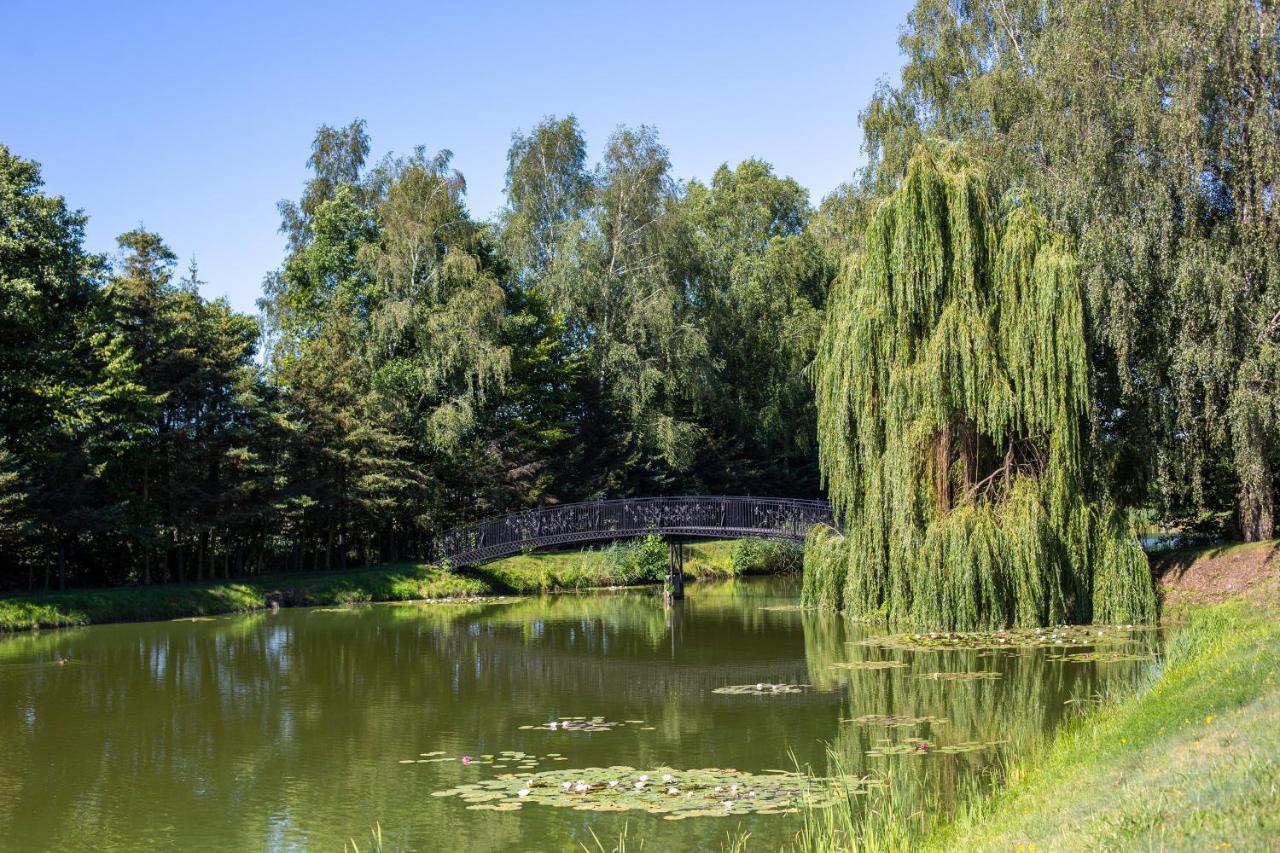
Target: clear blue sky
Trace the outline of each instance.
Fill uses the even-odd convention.
[[[719,164],[758,155],[809,188],[815,202],[863,165],[857,118],[878,79],[896,80],[901,62],[896,41],[910,2],[484,3],[72,2],[0,0],[1,142],[43,165],[47,189],[89,213],[88,247],[114,251],[114,236],[141,223],[162,234],[183,260],[196,255],[210,296],[226,295],[238,309],[252,310],[265,272],[279,264],[283,245],[275,203],[300,193],[315,127],[366,118],[375,156],[420,144],[455,151],[454,165],[467,177],[472,214],[487,218],[502,205],[506,149],[513,129],[528,129],[545,115],[577,114],[594,156],[618,124],[648,124],[658,128],[678,178],[707,178]]]

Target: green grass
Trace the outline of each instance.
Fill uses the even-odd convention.
[[[661,549],[661,560],[652,542],[648,552],[638,557],[636,547],[602,548],[571,552],[522,554],[456,572],[445,572],[423,565],[406,563],[335,572],[282,574],[230,581],[105,588],[0,596],[0,631],[18,631],[111,622],[140,621],[263,610],[268,592],[288,590],[292,600],[316,605],[537,593],[657,582],[665,568],[665,545]],[[686,545],[686,573],[700,577],[726,577],[760,570],[752,565],[734,567],[734,542],[711,541]]]
[[[282,574],[234,581],[103,588],[0,597],[0,631],[16,631],[109,622],[137,621],[262,610],[266,605],[266,594],[278,590],[288,590],[292,599],[322,606],[357,602],[429,599],[482,595],[493,592],[482,580],[418,565],[400,564],[340,572]]]
[[[938,849],[1031,849],[1041,850],[1228,849],[1269,849],[1280,836],[1280,622],[1252,599],[1190,609],[1185,623],[1174,629],[1164,672],[1137,696],[1106,706],[1063,728],[1042,752],[1008,769],[1004,788],[989,799],[979,799],[955,824],[938,828],[928,846]]]
[[[1280,832],[1280,627],[1275,584],[1265,584],[1244,596],[1216,605],[1191,605],[1178,614],[1182,621],[1170,629],[1164,665],[1138,693],[1114,698],[1071,722],[996,774],[996,784],[973,785],[961,794],[961,812],[951,820],[928,804],[898,802],[891,790],[882,791],[867,813],[850,807],[808,811],[798,847],[808,850],[1138,850],[1273,849]]]

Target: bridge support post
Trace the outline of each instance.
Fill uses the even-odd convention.
[[[667,602],[684,599],[684,576],[683,572],[684,554],[683,542],[668,539],[669,567],[668,574],[664,587],[664,598]]]

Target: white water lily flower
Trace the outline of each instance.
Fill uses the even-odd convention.
[[[732,801],[725,801],[723,806],[728,810],[733,808],[734,802]]]
[[[668,788],[668,793],[674,795],[680,793],[677,787],[672,786]]]
[[[757,683],[756,688],[757,690],[761,690],[765,687],[763,683]]]
[[[641,774],[638,778],[641,782],[645,782],[649,778],[647,774]]]
[[[617,780],[611,780],[607,783],[609,787],[615,787],[619,784]]]
[[[673,775],[669,773],[665,773],[662,777],[663,781],[668,783],[673,781],[674,779]]]
[[[634,786],[637,790],[645,788],[646,783],[643,781],[637,781]]]
[[[561,785],[564,790],[568,790],[572,787],[572,783],[570,782],[565,782]]]
[[[517,793],[519,797],[527,797],[532,791],[528,788],[521,788]]]

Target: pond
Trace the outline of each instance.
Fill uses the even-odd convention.
[[[924,634],[881,641],[885,631],[799,608],[796,579],[774,578],[690,584],[687,599],[666,610],[655,590],[551,596],[468,604],[392,604],[78,629],[0,639],[0,835],[6,848],[338,850],[380,823],[388,849],[555,850],[614,842],[623,828],[652,849],[718,849],[732,834],[751,832],[751,848],[775,849],[794,837],[802,817],[785,812],[795,784],[780,772],[803,766],[825,775],[831,746],[851,774],[889,776],[895,785],[945,804],[966,778],[1057,724],[1074,704],[1135,683],[1149,666],[1154,632],[1116,630],[992,636],[975,643]]]

